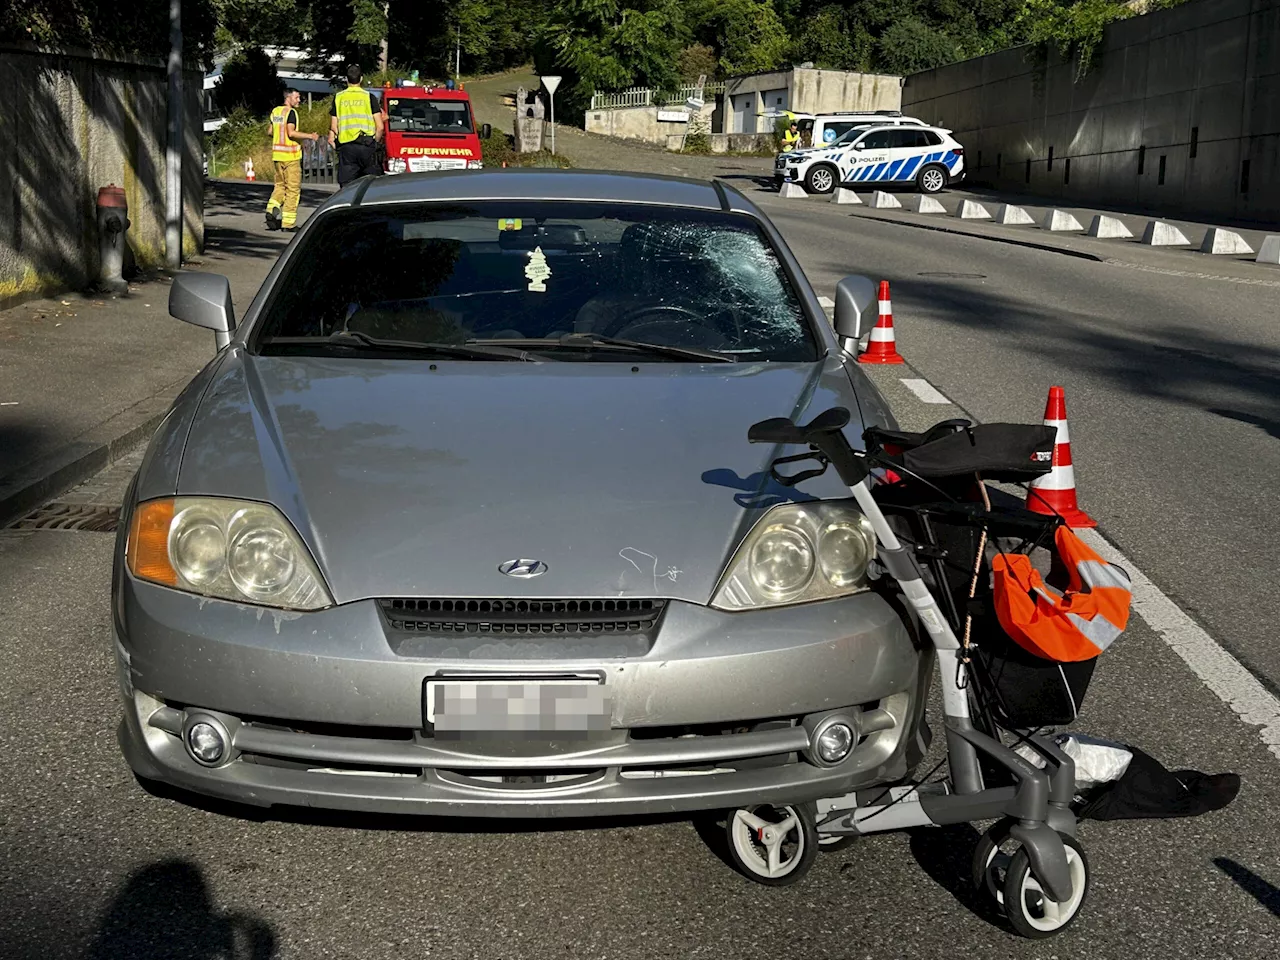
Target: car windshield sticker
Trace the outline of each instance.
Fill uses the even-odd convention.
[[[547,263],[547,259],[539,245],[529,255],[529,262],[524,272],[530,280],[528,287],[529,291],[546,292],[546,281],[551,275],[551,271]]]
[[[498,229],[500,232],[505,231],[520,231],[522,228],[522,220],[518,218],[506,218],[498,220]]]
[[[837,134],[835,130],[828,128],[823,130],[823,140],[827,143],[833,142],[836,138]]]

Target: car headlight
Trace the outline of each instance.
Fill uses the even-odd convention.
[[[482,160],[466,160],[466,167],[469,169],[483,169],[483,164]]]
[[[148,501],[135,507],[126,548],[128,569],[135,577],[200,595],[281,608],[311,610],[331,606],[333,602],[307,548],[289,522],[275,507],[262,503],[210,497],[179,497]]]
[[[866,588],[868,567],[875,554],[875,534],[867,518],[853,504],[838,502],[783,504],[771,508],[754,526],[735,553],[712,600],[712,607],[732,611],[822,600],[856,593]]]
[[[407,172],[407,162],[402,158],[389,158],[387,162],[387,172],[391,174],[397,174]]]

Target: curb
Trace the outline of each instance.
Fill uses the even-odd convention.
[[[118,460],[139,443],[150,438],[165,417],[181,384],[176,384],[173,394],[156,394],[115,415],[52,454],[29,463],[16,472],[0,479],[0,527],[4,527],[38,506],[84,481]]]
[[[920,223],[887,217],[876,216],[861,212],[849,214],[852,216],[911,228],[943,233],[1017,246],[1074,257],[1100,263],[1106,262],[1107,258],[1090,253],[1013,237],[1004,237],[971,232],[927,223]]]

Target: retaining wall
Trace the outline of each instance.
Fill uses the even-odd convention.
[[[1075,65],[1050,52],[1047,57],[1026,46],[908,76],[903,89],[903,112],[950,128],[965,148],[970,180],[1005,189],[1093,202],[1126,204],[1172,212],[1260,221],[1280,221],[1280,0],[1198,0],[1172,9],[1122,21],[1108,27],[1090,72],[1077,80]]]
[[[109,61],[81,51],[52,52],[5,46],[0,47],[0,202],[0,306],[61,290],[85,287],[98,273],[96,206],[97,189],[112,183],[125,189],[131,223],[126,266],[157,267],[165,263],[165,153],[167,138],[167,76],[163,63]],[[197,69],[184,76],[183,249],[187,255],[203,249],[202,75]]]

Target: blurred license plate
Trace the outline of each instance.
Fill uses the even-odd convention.
[[[435,159],[420,157],[410,157],[408,160],[408,168],[410,172],[420,172],[431,171],[441,169],[441,162]]]
[[[569,737],[578,737],[609,730],[611,718],[611,700],[608,688],[598,681],[575,679],[531,681],[507,680],[428,680],[425,685],[424,708],[426,722],[434,726],[436,737],[468,737],[500,734],[515,737],[554,734]]]

